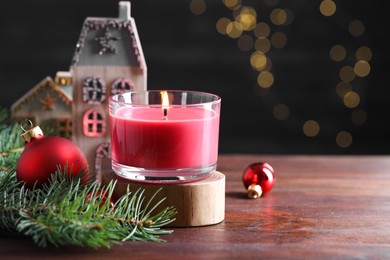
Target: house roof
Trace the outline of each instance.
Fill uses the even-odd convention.
[[[65,104],[70,105],[72,104],[72,97],[67,94],[63,89],[56,85],[56,84],[50,76],[45,77],[45,78],[29,91],[15,102],[11,107],[11,111],[14,112],[18,110],[35,99],[42,91],[45,91],[50,88],[54,92],[59,95],[58,96]]]
[[[126,2],[119,2],[119,18],[89,17],[85,19],[76,47],[72,61],[71,66],[123,66],[138,67],[145,70],[146,65],[136,27],[134,20],[130,15],[130,3]]]

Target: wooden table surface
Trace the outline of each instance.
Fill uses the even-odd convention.
[[[162,236],[167,241],[163,243],[147,242],[126,242],[108,249],[94,249],[72,247],[39,249],[29,239],[13,238],[0,238],[0,259],[131,259],[257,259],[261,258],[282,259],[390,259],[390,156],[289,156],[279,155],[275,156],[255,155],[220,155],[218,169],[226,175],[226,217],[222,223],[206,227],[176,228],[173,234]],[[277,178],[273,190],[265,196],[255,200],[248,199],[241,179],[245,167],[254,162],[267,162],[273,166]]]

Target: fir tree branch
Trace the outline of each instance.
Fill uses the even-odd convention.
[[[2,215],[2,227],[9,228],[32,238],[38,246],[46,247],[50,244],[55,246],[70,245],[85,246],[96,248],[101,246],[108,247],[113,244],[128,240],[147,241],[153,241],[162,242],[158,235],[168,234],[173,231],[160,229],[161,226],[173,222],[172,218],[176,212],[173,208],[168,208],[150,217],[142,217],[142,213],[145,209],[142,204],[145,199],[142,189],[132,193],[128,192],[119,199],[112,210],[109,202],[116,183],[112,181],[106,187],[97,182],[87,186],[80,186],[81,179],[69,181],[64,177],[62,172],[57,175],[53,175],[51,181],[43,190],[35,189],[29,190],[13,185],[14,191],[5,187],[4,183],[12,184],[12,174],[4,175],[0,179],[0,190],[7,190],[4,197],[0,197],[0,211]],[[87,201],[87,196],[91,191],[94,195]],[[99,194],[107,195],[104,201]],[[147,204],[151,204],[153,197]],[[54,185],[58,189],[53,189]]]
[[[127,187],[127,192],[115,202],[114,208],[110,203],[117,182],[112,181],[105,186],[100,183],[89,180],[85,183],[82,173],[74,178],[67,171],[68,167],[60,168],[52,175],[50,181],[41,188],[26,189],[23,183],[17,181],[15,172],[17,161],[23,149],[24,145],[20,137],[20,127],[15,124],[9,124],[8,117],[5,110],[0,108],[0,228],[14,231],[29,237],[40,247],[70,245],[85,246],[93,248],[106,247],[129,240],[162,242],[159,236],[172,233],[173,231],[160,228],[174,221],[176,210],[172,207],[168,207],[160,212],[155,213],[157,207],[163,200],[154,202],[156,193],[145,203],[146,199],[143,190],[138,190],[132,194]]]
[[[11,124],[9,118],[8,113],[7,115],[8,110],[4,109],[0,109],[0,171],[11,171],[15,169],[17,161],[20,155],[24,148],[23,140],[20,137],[20,126],[16,124]]]
[[[1,107],[0,108],[0,130],[2,127],[6,127],[7,122],[9,119],[9,113],[7,108]]]

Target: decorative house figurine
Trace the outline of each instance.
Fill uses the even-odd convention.
[[[73,123],[72,140],[81,147],[86,156],[90,166],[95,168],[97,179],[101,181],[101,173],[107,170],[111,171],[108,96],[131,90],[146,90],[146,65],[136,27],[134,20],[130,15],[130,2],[119,2],[119,18],[94,18],[90,17],[86,19],[82,28],[70,69],[72,75],[73,93],[72,115]]]
[[[39,125],[42,127],[51,127],[56,131],[55,134],[62,137],[71,138],[71,119],[72,115],[71,110],[72,102],[72,98],[71,94],[61,87],[56,84],[50,76],[45,78],[29,91],[15,102],[11,107],[11,113],[13,120],[22,122],[22,120],[27,119],[31,120],[34,125]]]
[[[58,129],[66,128],[67,132],[64,136],[71,138],[83,151],[88,161],[90,171],[96,173],[96,180],[101,180],[102,172],[111,171],[111,163],[108,102],[109,96],[129,91],[147,90],[147,69],[135,22],[130,13],[130,2],[119,2],[119,14],[117,18],[86,17],[76,47],[69,72],[57,72],[55,82],[49,77],[40,83],[14,104],[11,109],[11,114],[14,119],[21,118],[33,118],[36,124],[41,124],[43,120],[56,120]]]

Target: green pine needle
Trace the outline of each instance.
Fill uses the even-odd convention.
[[[17,161],[23,149],[24,145],[20,137],[20,127],[9,122],[6,110],[0,108],[0,229],[6,229],[30,237],[39,247],[72,245],[95,248],[106,247],[129,240],[138,241],[148,241],[163,242],[159,235],[171,234],[173,230],[165,230],[160,228],[174,221],[175,208],[169,206],[160,212],[155,212],[157,207],[165,199],[155,202],[155,196],[159,190],[148,200],[144,195],[144,190],[138,190],[132,193],[128,188],[126,193],[116,201],[113,207],[110,203],[117,181],[111,181],[106,185],[90,180],[86,183],[82,179],[83,174],[71,178],[66,167],[60,168],[51,177],[48,183],[41,188],[26,189],[23,184],[17,181],[15,172]]]

